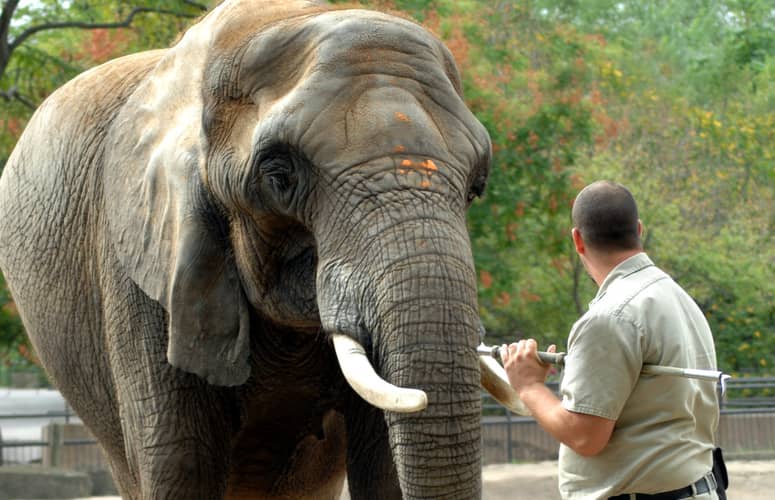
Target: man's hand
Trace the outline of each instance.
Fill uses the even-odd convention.
[[[536,384],[543,385],[551,367],[550,365],[542,363],[538,357],[538,347],[535,339],[527,339],[508,345],[503,345],[500,350],[501,357],[511,385],[520,396],[522,391]],[[546,350],[549,352],[556,352],[556,346],[552,345]]]
[[[592,415],[573,412],[565,409],[558,398],[546,387],[545,382],[550,366],[539,361],[537,344],[533,338],[502,346],[500,352],[510,383],[539,424],[543,428],[558,440],[568,446],[582,456],[593,456],[601,452],[610,440],[616,421]],[[555,353],[556,347],[552,344],[546,351]]]

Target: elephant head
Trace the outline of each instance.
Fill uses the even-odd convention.
[[[169,317],[168,363],[220,385],[242,385],[251,375],[250,338],[264,321],[316,335],[321,331],[344,340],[338,348],[346,375],[358,393],[384,409],[398,475],[405,498],[474,498],[480,496],[480,364],[475,349],[479,339],[475,270],[465,222],[467,206],[484,191],[492,152],[488,134],[464,104],[459,76],[450,53],[439,40],[414,23],[380,13],[357,10],[329,10],[307,1],[263,2],[260,9],[246,0],[224,3],[186,33],[175,47],[166,52],[124,105],[111,126],[104,183],[110,231],[121,264],[146,293],[163,305]],[[367,362],[365,380],[349,360],[348,353]]]

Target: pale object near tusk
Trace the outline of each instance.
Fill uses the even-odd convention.
[[[378,408],[389,411],[403,413],[419,412],[427,407],[427,394],[422,390],[398,387],[382,379],[375,371],[367,357],[364,349],[357,341],[343,334],[334,334],[332,338],[338,362],[345,378],[354,391],[370,404]]]
[[[529,410],[520,399],[515,391],[511,386],[504,368],[494,359],[488,356],[479,356],[481,375],[481,385],[486,390],[500,403],[514,413],[525,416],[531,415]]]

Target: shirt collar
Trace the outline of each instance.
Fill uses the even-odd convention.
[[[609,286],[616,280],[630,275],[654,265],[654,264],[645,252],[640,252],[623,261],[611,270],[600,287],[595,297],[590,303],[591,306],[601,299],[605,294]]]

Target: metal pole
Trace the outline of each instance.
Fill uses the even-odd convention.
[[[722,396],[726,389],[726,381],[732,377],[716,370],[694,369],[659,365],[643,364],[641,373],[647,375],[652,375],[673,376],[703,380],[719,382]],[[552,353],[540,351],[537,354],[542,363],[564,365],[566,353]],[[477,352],[481,355],[487,355],[497,359],[501,359],[499,346],[488,346],[484,344],[480,344],[477,348]]]

